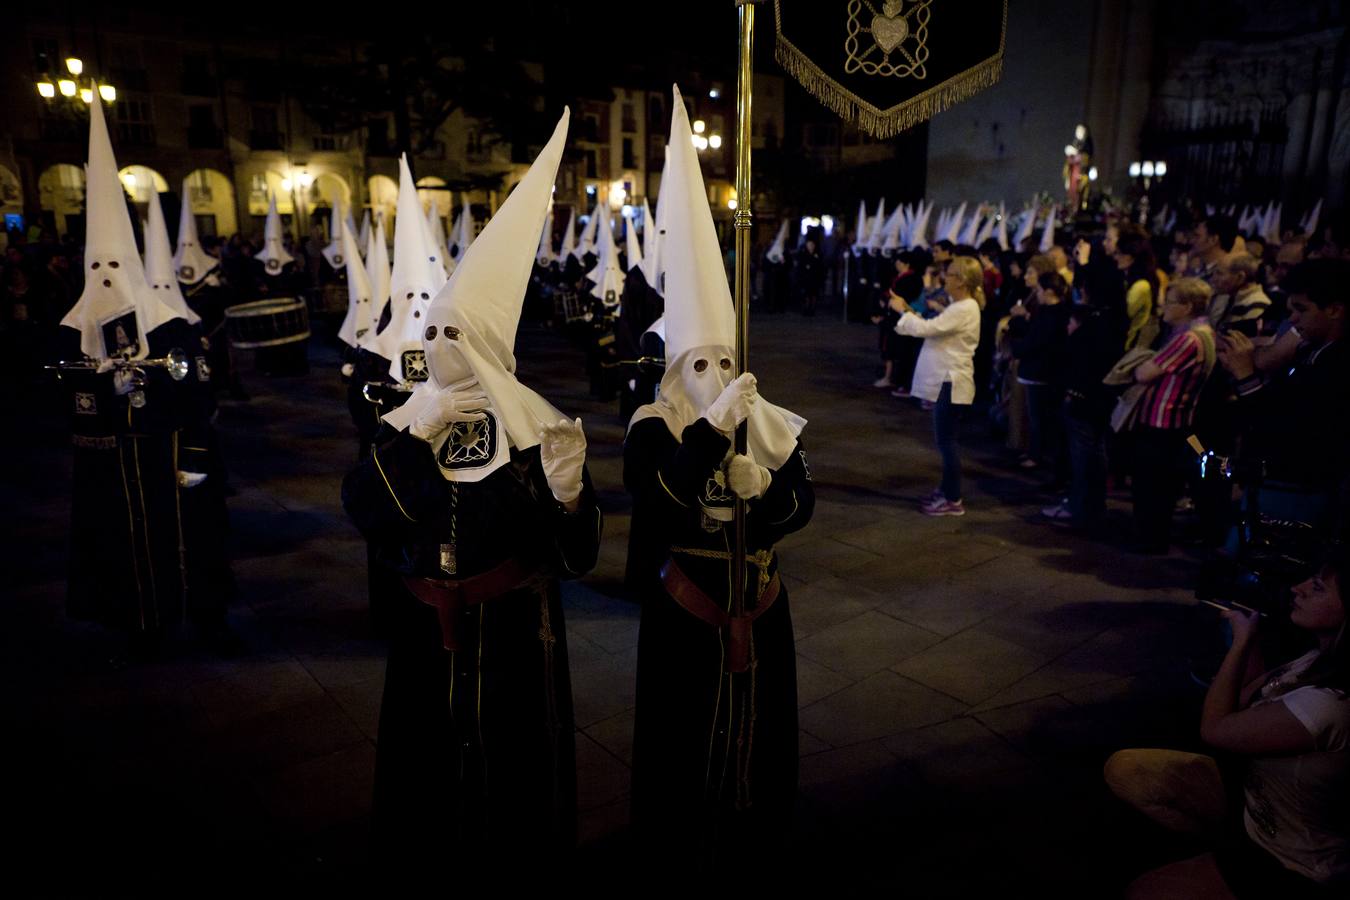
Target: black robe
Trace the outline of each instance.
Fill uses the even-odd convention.
[[[173,381],[162,368],[147,367],[143,407],[132,406],[131,395],[116,395],[113,372],[62,372],[71,424],[73,452],[72,514],[67,610],[70,617],[151,636],[182,619],[188,597],[186,549],[178,475],[183,450],[182,427],[194,419],[191,387]],[[163,357],[172,348],[184,349],[184,321],[170,320],[147,334],[149,358]],[[65,360],[82,359],[79,331],[63,326],[58,339],[58,355]],[[123,329],[134,330],[136,322],[128,315]]]
[[[579,577],[595,564],[602,521],[587,474],[577,513],[567,513],[549,492],[537,449],[512,452],[512,460],[477,484],[445,481],[427,444],[386,425],[371,456],[347,476],[343,486],[343,504],[366,538],[383,549],[378,564],[403,574],[446,579],[440,568],[443,544],[454,543],[458,579],[483,574],[514,557],[540,573],[534,581],[459,613],[459,650],[445,650],[437,610],[415,598],[402,584],[390,620],[390,646],[378,737],[373,822],[377,854],[383,862],[443,874],[449,862],[473,864],[482,857],[543,861],[570,852],[575,842],[575,744],[567,649],[558,578]]]
[[[797,787],[798,739],[794,640],[786,589],[753,624],[748,673],[727,672],[726,633],[691,615],[667,595],[659,580],[659,568],[670,558],[710,598],[726,611],[730,606],[732,523],[708,518],[701,505],[727,506],[713,480],[731,443],[701,418],[686,428],[678,442],[661,419],[652,418],[633,424],[625,444],[624,481],[633,498],[633,550],[640,553],[638,588],[642,599],[632,780],[632,820],[644,854],[657,858],[674,854],[700,869],[733,865],[758,849],[772,851],[786,840]],[[809,522],[815,497],[800,443],[762,497],[747,504],[747,552],[770,551],[778,540]],[[747,564],[747,608],[753,607],[757,593],[758,568]]]

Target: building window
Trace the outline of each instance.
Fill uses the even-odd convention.
[[[648,120],[649,124],[655,127],[661,125],[665,119],[663,102],[661,96],[653,96],[649,99],[648,106]]]
[[[622,140],[622,167],[626,169],[632,169],[638,167],[634,155],[634,142],[632,138],[624,137]]]
[[[210,60],[205,56],[187,55],[183,59],[184,68],[183,75],[183,93],[192,96],[213,96],[217,93],[215,81],[211,71]]]
[[[113,105],[119,141],[127,144],[142,145],[151,145],[155,143],[153,120],[149,98],[124,95],[119,97],[118,102]]]
[[[634,133],[638,130],[636,118],[633,104],[625,102],[622,106],[622,131],[628,133]]]
[[[189,115],[188,132],[188,142],[190,148],[219,148],[222,144],[222,136],[216,125],[213,105],[207,104],[194,104],[188,108]]]
[[[251,126],[249,143],[252,150],[280,150],[282,146],[282,138],[278,125],[278,115],[276,107],[270,106],[252,106],[250,114]]]
[[[596,150],[585,150],[585,177],[592,178],[598,177],[597,158]]]

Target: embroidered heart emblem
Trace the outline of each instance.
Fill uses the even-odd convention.
[[[876,42],[885,53],[890,53],[908,37],[909,31],[907,20],[903,17],[890,18],[882,15],[875,15],[870,28]]]

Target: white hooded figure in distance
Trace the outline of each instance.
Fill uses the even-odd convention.
[[[405,155],[400,160],[400,181],[393,267],[389,283],[390,319],[371,342],[373,351],[389,361],[388,376],[396,382],[421,382],[427,379],[427,367],[422,345],[422,333],[427,308],[444,280],[437,248],[431,245],[416,188]]]
[[[754,375],[734,372],[735,314],[720,249],[683,102],[676,89],[670,138],[670,177],[662,187],[660,208],[670,208],[664,241],[666,369],[656,401],[638,409],[630,425],[624,447],[624,481],[633,498],[630,584],[641,604],[631,818],[644,852],[656,857],[679,845],[683,859],[702,869],[784,843],[796,790],[797,732],[795,654],[790,614],[773,544],[809,521],[815,500],[799,436],[805,420],[760,398]],[[746,500],[745,610],[738,616],[731,604],[734,499]],[[733,435],[742,421],[748,424],[748,454],[733,454]]]
[[[599,214],[593,242],[597,263],[586,276],[591,285],[591,295],[601,302],[607,310],[613,310],[618,306],[625,280],[625,273],[619,262],[608,210],[606,209]]]
[[[344,481],[344,506],[368,539],[382,550],[377,562],[400,573],[403,588],[390,617],[390,646],[378,741],[372,827],[378,863],[440,875],[446,866],[498,856],[504,847],[526,859],[553,859],[573,849],[575,838],[575,759],[573,718],[559,578],[577,577],[592,567],[598,551],[600,516],[584,465],[586,444],[579,420],[569,420],[515,377],[515,335],[567,130],[566,112],[542,153],[465,254],[422,318],[422,341],[430,375],[399,410],[387,414],[373,453]]]
[[[333,269],[337,270],[345,268],[346,260],[343,238],[345,231],[351,227],[349,217],[344,212],[341,200],[335,200],[330,219],[330,242],[321,252],[324,258]]]
[[[219,267],[219,260],[213,257],[202,248],[198,235],[195,217],[192,211],[190,199],[190,178],[185,178],[182,187],[182,201],[177,245],[173,255],[172,263],[178,280],[183,284],[196,285],[213,273]]]
[[[280,275],[285,266],[293,262],[295,258],[284,248],[282,224],[274,195],[269,195],[269,206],[264,228],[264,248],[253,256],[262,262],[266,274],[270,276]]]
[[[157,192],[152,192],[148,205],[149,211],[148,226],[145,231],[144,265],[147,281],[158,300],[173,310],[175,314],[192,325],[198,325],[202,320],[187,304],[179,285],[160,198]],[[188,351],[199,349],[199,343],[197,347],[183,348]]]

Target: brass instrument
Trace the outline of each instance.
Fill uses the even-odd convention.
[[[132,406],[139,408],[144,407],[146,401],[143,389],[146,383],[148,368],[163,368],[171,379],[177,382],[183,381],[191,372],[191,363],[186,353],[181,348],[172,348],[164,357],[143,359],[120,357],[101,360],[89,359],[74,361],[60,361],[54,364],[44,366],[45,370],[56,372],[58,380],[63,372],[84,372],[95,373],[108,371],[125,373],[130,383],[129,399]]]

